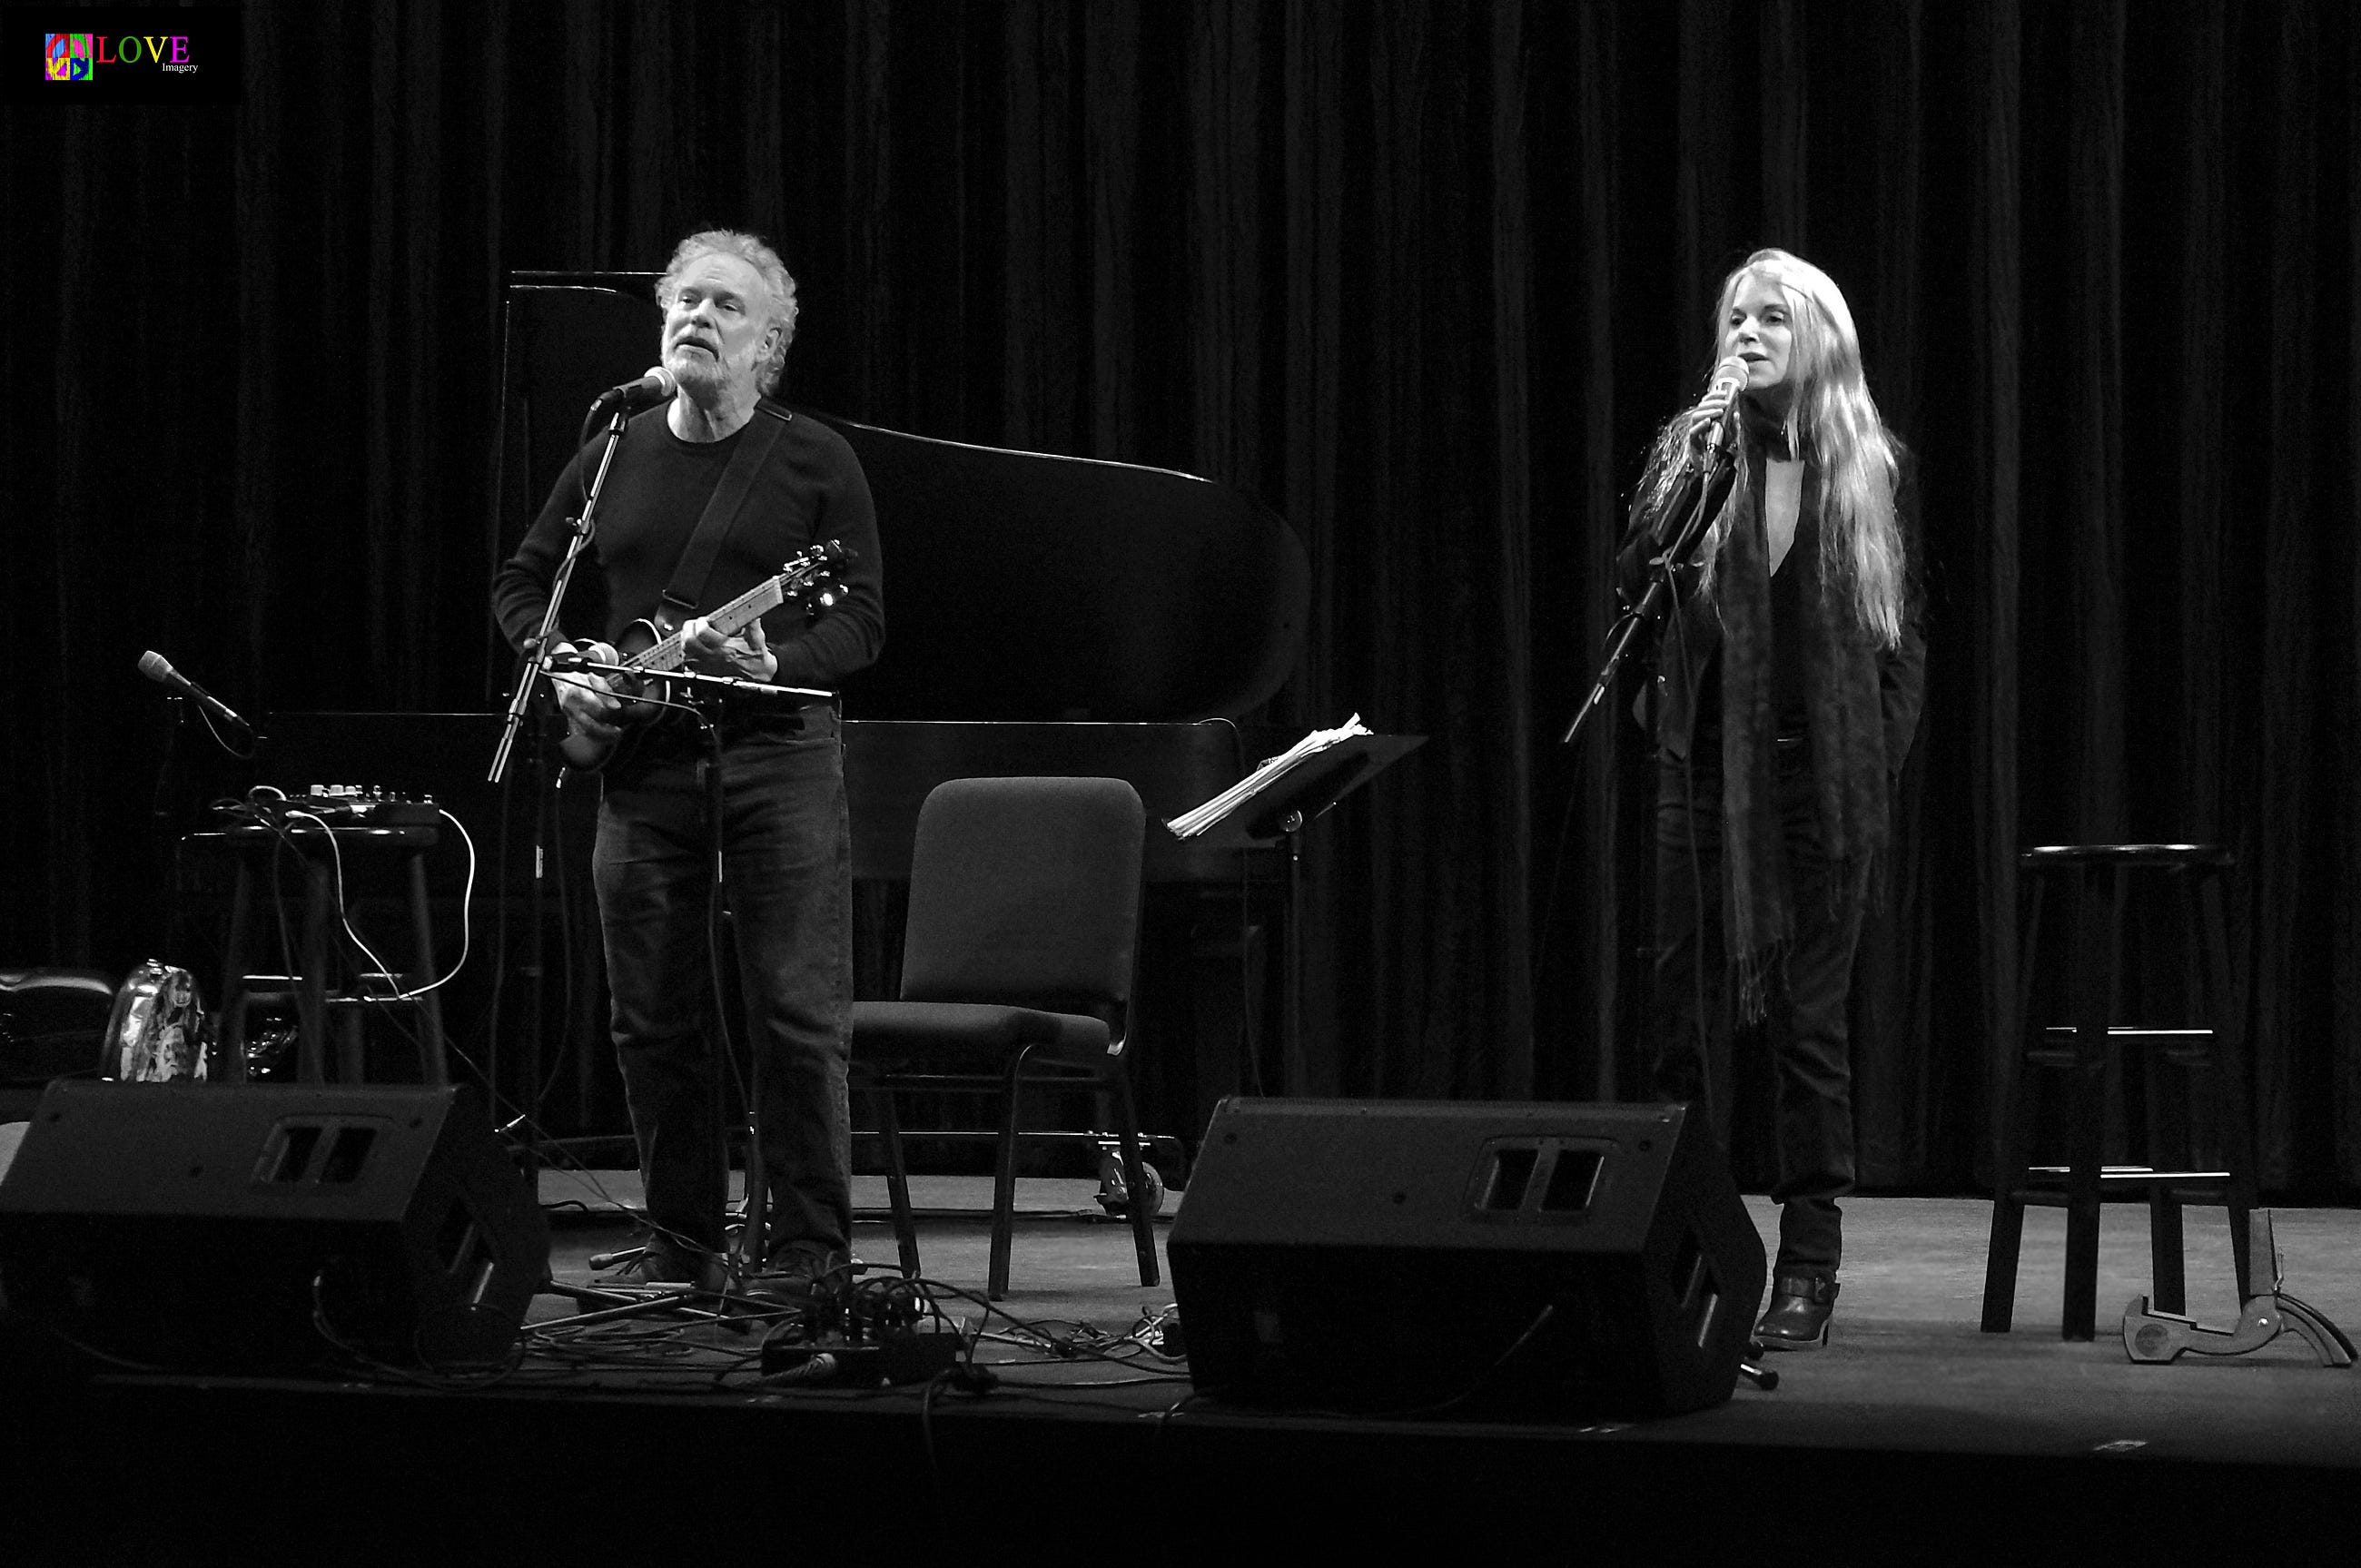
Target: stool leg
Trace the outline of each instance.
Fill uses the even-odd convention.
[[[2085,880],[2079,914],[2083,959],[2076,966],[2079,995],[2075,1012],[2075,1058],[2069,1096],[2068,1222],[2060,1337],[2085,1342],[2095,1338],[2097,1265],[2102,1203],[2101,1173],[2103,1156],[2108,1020],[2112,1013],[2123,907],[2123,880],[2112,867],[2097,869],[2095,889]]]
[[[222,1021],[213,1077],[224,1082],[243,1083],[248,1079],[245,1040],[247,948],[251,912],[252,864],[244,853],[239,854],[225,959],[221,993]]]
[[[340,965],[335,992],[345,1000],[342,1005],[332,1003],[327,1009],[335,1050],[337,1082],[354,1086],[367,1081],[365,1017],[371,1003],[365,999],[370,991],[357,964]],[[349,911],[339,903],[335,909],[339,926],[348,921]]]
[[[296,986],[299,1014],[299,1080],[315,1084],[324,1082],[325,998],[328,986],[329,942],[327,934],[334,897],[332,871],[324,860],[306,854],[302,942],[302,970]]]
[[[2164,1184],[2158,1183],[2150,1186],[2148,1196],[2152,1261],[2152,1304],[2157,1310],[2179,1314],[2186,1311],[2183,1230],[2180,1201]]]
[[[2180,917],[2183,961],[2180,967],[2183,1020],[2209,1031],[2202,1052],[2182,1054],[2184,1087],[2193,1086],[2195,1077],[2219,1058],[2222,1003],[2203,915],[2202,893],[2206,879],[2213,874],[2208,868],[2176,869],[2173,877],[2176,905]],[[2199,1120],[2191,1096],[2183,1093],[2183,1146],[2191,1168],[2202,1164],[2208,1156],[2198,1137]],[[2203,1086],[2210,1093],[2214,1086],[2208,1080]]]
[[[365,1048],[364,1004],[356,1003],[330,1009],[335,1023],[335,1032],[338,1067],[338,1081],[348,1084],[359,1084],[367,1080]]]
[[[2154,1110],[2161,1096],[2156,1092],[2156,1076],[2147,1049],[2114,1047],[2107,1054],[2121,1096],[2124,1144],[2122,1158],[2128,1165],[2161,1168],[2156,1150],[2161,1146]]]
[[[428,984],[438,979],[423,853],[414,850],[407,853],[412,931],[414,977],[410,989]],[[430,1086],[442,1086],[449,1082],[439,990],[428,990],[417,1002],[423,1023],[419,1044],[423,1081]]]
[[[2000,1175],[1994,1195],[1981,1328],[1985,1332],[2008,1332],[2012,1326],[2014,1299],[2020,1260],[2024,1204],[2015,1188],[2015,1179],[2005,1169]]]
[[[2095,1337],[2096,1275],[2102,1203],[2100,1176],[2104,1095],[2104,1058],[2090,1061],[2079,1048],[2068,1096],[2070,1121],[2067,1229],[2060,1337],[2086,1342]]]

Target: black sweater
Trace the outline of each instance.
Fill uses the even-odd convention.
[[[839,539],[853,554],[840,573],[846,591],[833,609],[807,627],[799,609],[783,606],[763,618],[763,630],[778,660],[776,684],[832,689],[876,659],[884,640],[883,571],[872,497],[857,459],[838,433],[806,416],[787,417],[716,562],[697,608],[708,613],[779,571],[788,555],[820,541]],[[572,641],[616,641],[634,620],[651,617],[723,470],[751,425],[717,443],[690,443],[672,434],[661,406],[630,420],[602,493],[594,539],[575,576],[563,613],[563,630]],[[496,575],[492,596],[496,620],[511,643],[520,645],[539,630],[551,581],[567,546],[569,521],[582,507],[582,464],[595,468],[604,439],[592,442],[569,462],[516,554]]]

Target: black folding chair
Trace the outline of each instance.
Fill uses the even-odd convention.
[[[919,1270],[896,1098],[912,1091],[1001,1094],[987,1296],[998,1300],[1008,1288],[1020,1102],[1027,1089],[1084,1090],[1113,1102],[1142,1286],[1159,1283],[1151,1212],[1127,1066],[1127,1018],[1139,921],[1145,811],[1132,785],[1115,778],[1023,777],[952,780],[936,787],[921,807],[914,849],[899,1001],[855,1003],[851,1048],[852,1080],[872,1100],[886,1154],[895,1224],[905,1272]]]

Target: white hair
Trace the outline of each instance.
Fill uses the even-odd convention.
[[[1899,444],[1884,425],[1867,387],[1855,321],[1839,287],[1826,272],[1782,249],[1759,249],[1724,280],[1714,317],[1717,355],[1736,293],[1749,277],[1761,278],[1784,295],[1793,326],[1791,373],[1797,389],[1785,419],[1789,450],[1814,457],[1821,475],[1822,569],[1824,580],[1850,609],[1858,623],[1887,648],[1899,645],[1905,609],[1905,548],[1894,502],[1902,456]],[[1669,490],[1696,420],[1693,411],[1675,417],[1659,434],[1642,488]],[[1700,590],[1710,595],[1725,526],[1718,527],[1700,579]],[[1741,464],[1724,520],[1747,501],[1746,465]]]
[[[678,243],[656,288],[658,306],[668,312],[677,295],[679,273],[701,255],[719,253],[736,257],[751,265],[762,279],[772,305],[767,323],[778,326],[778,337],[758,373],[759,389],[767,396],[774,391],[781,378],[798,313],[795,281],[776,252],[759,236],[737,231],[711,230],[693,234]]]

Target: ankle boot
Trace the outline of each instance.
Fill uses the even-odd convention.
[[[1828,1322],[1839,1288],[1833,1276],[1823,1274],[1783,1274],[1776,1277],[1772,1301],[1756,1328],[1756,1337],[1767,1351],[1818,1349],[1825,1347],[1828,1340]]]

